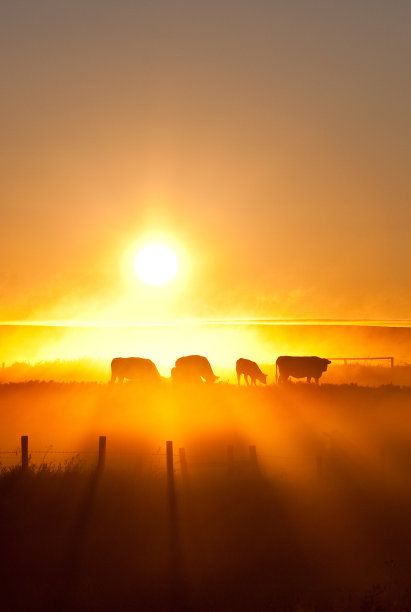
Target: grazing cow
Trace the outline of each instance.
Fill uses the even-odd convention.
[[[309,357],[280,356],[276,361],[276,382],[286,382],[290,376],[297,378],[307,378],[308,384],[313,377],[317,385],[322,373],[326,371],[328,366],[331,362],[330,360],[321,358],[315,356]],[[279,379],[278,376],[278,370],[279,372]]]
[[[211,365],[206,357],[198,355],[191,355],[182,357],[176,360],[175,365],[171,372],[172,379],[176,382],[202,382],[204,379],[206,383],[213,384],[219,377],[214,375]]]
[[[130,357],[128,358],[114,358],[111,363],[111,378],[110,382],[113,383],[118,379],[119,383],[122,383],[125,378],[150,383],[155,383],[160,382],[160,375],[155,364],[149,359],[134,357]]]
[[[253,361],[243,358],[239,358],[236,363],[236,368],[238,383],[239,386],[240,384],[241,375],[243,375],[247,386],[250,384],[248,380],[248,376],[250,377],[252,385],[256,386],[256,381],[259,380],[262,384],[266,384],[267,375],[262,373],[262,372],[258,365]]]

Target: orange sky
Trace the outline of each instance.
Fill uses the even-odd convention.
[[[327,3],[316,1],[130,1],[88,0],[64,2],[23,0],[0,5],[0,31],[2,67],[0,196],[2,219],[0,227],[1,279],[0,320],[84,320],[107,321],[216,317],[401,318],[410,316],[411,282],[410,254],[411,80],[409,66],[411,47],[411,4],[400,0]],[[164,288],[146,288],[134,277],[129,253],[148,238],[164,239],[178,251],[183,266],[178,280]]]

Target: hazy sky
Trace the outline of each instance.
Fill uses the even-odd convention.
[[[134,320],[155,317],[266,317],[399,318],[411,317],[411,6],[409,0],[318,1],[164,0],[3,0],[0,4],[1,110],[1,226],[1,320],[36,319]],[[183,265],[179,280],[161,289],[146,288],[135,278],[130,261],[137,246],[151,239],[165,240],[177,250]]]

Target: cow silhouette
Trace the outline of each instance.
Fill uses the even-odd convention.
[[[307,357],[281,356],[276,359],[276,382],[286,382],[290,376],[297,378],[307,378],[307,382],[309,383],[313,377],[317,385],[322,374],[322,373],[326,371],[328,366],[331,362],[330,360],[313,356]]]
[[[111,378],[110,382],[113,383],[118,379],[118,383],[123,383],[124,379],[139,380],[137,381],[148,383],[155,383],[160,382],[160,375],[155,364],[150,359],[134,357],[123,358],[119,357],[113,359],[111,363]]]
[[[171,371],[171,377],[174,382],[195,382],[199,383],[204,381],[209,384],[213,384],[219,377],[215,375],[207,358],[199,355],[191,355],[178,358],[175,363],[175,367]]]
[[[260,381],[262,384],[266,384],[267,375],[263,373],[259,367],[256,362],[243,358],[239,358],[236,363],[236,370],[238,382],[239,386],[241,377],[242,374],[248,387],[249,384],[248,377],[250,377],[252,385],[256,386],[256,380]]]

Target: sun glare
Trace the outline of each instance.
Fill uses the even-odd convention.
[[[135,268],[137,276],[144,282],[153,286],[157,286],[165,284],[171,281],[176,275],[178,267],[178,261],[174,252],[168,247],[162,244],[150,244],[142,249],[138,254],[135,260]]]

